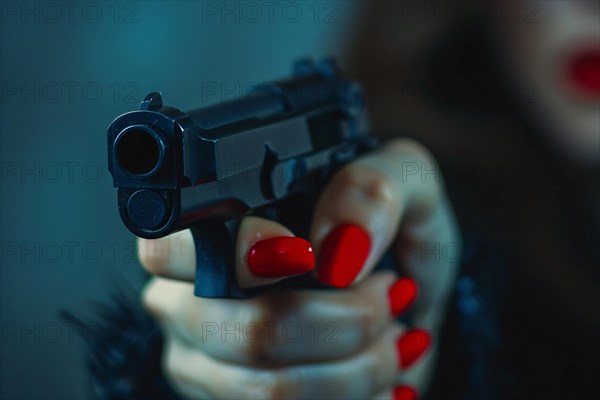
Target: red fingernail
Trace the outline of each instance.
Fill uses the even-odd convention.
[[[341,288],[350,285],[361,269],[369,253],[370,247],[370,239],[367,233],[362,229],[355,225],[346,224],[339,226],[329,233],[325,239],[319,251],[318,264],[318,278],[322,282],[332,286]]]
[[[419,329],[415,329],[406,333],[399,338],[396,343],[396,347],[399,364],[402,369],[405,369],[409,367],[422,356],[429,346],[431,341],[430,335],[425,330]]]
[[[407,278],[401,278],[394,283],[390,288],[388,293],[389,297],[390,309],[393,316],[397,316],[403,313],[413,302],[417,296],[418,288],[414,280]]]
[[[310,243],[302,238],[294,237],[274,237],[259,241],[252,246],[248,254],[248,266],[254,275],[262,277],[281,277],[300,274],[307,272],[313,269],[315,263],[313,250]]]
[[[393,391],[393,399],[396,400],[418,400],[418,395],[416,391],[416,390],[409,386],[397,386]]]

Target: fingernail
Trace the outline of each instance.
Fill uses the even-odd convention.
[[[393,393],[393,399],[396,400],[418,400],[418,395],[416,391],[416,390],[409,386],[398,386],[394,388]]]
[[[281,277],[300,274],[307,272],[313,269],[315,263],[313,250],[310,243],[302,238],[294,237],[274,237],[259,241],[252,246],[248,253],[248,266],[253,274],[260,277]]]
[[[407,278],[401,278],[394,283],[390,288],[388,293],[391,313],[394,316],[398,316],[408,309],[417,296],[418,288],[414,280]]]
[[[396,343],[396,347],[399,364],[402,369],[405,369],[409,367],[423,355],[430,345],[431,339],[430,335],[425,330],[419,329],[414,329],[406,333],[399,338]]]
[[[345,287],[351,284],[360,271],[369,253],[371,244],[368,234],[362,229],[355,225],[346,224],[339,226],[329,233],[325,239],[319,251],[318,264],[318,277],[320,281],[329,285],[340,288]]]

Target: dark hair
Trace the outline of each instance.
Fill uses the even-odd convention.
[[[516,384],[506,385],[512,399],[517,388],[524,398],[578,398],[599,390],[591,371],[600,370],[597,338],[600,334],[600,273],[599,232],[600,176],[597,170],[585,170],[562,159],[541,137],[538,126],[528,114],[526,103],[543,94],[517,86],[510,75],[500,67],[498,43],[485,20],[477,13],[458,22],[410,20],[402,16],[404,2],[365,2],[356,32],[348,41],[346,63],[350,74],[363,83],[372,118],[373,129],[384,137],[402,135],[414,137],[430,148],[439,161],[450,197],[464,231],[502,251],[507,257],[508,285],[502,289],[507,299],[499,309],[506,366],[514,371]],[[578,389],[567,391],[567,378],[579,382]],[[594,346],[595,356],[590,355],[590,346]]]

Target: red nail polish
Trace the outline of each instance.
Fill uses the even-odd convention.
[[[388,293],[389,297],[390,309],[392,315],[397,316],[401,314],[411,306],[417,296],[418,288],[414,280],[407,278],[401,278],[394,283],[390,288]]]
[[[351,284],[360,271],[369,253],[371,244],[368,234],[362,229],[355,225],[346,224],[339,226],[329,233],[325,239],[319,251],[318,264],[318,278],[322,282],[335,287],[345,287]]]
[[[393,399],[396,400],[418,400],[418,395],[416,391],[416,390],[409,386],[397,386],[393,391]]]
[[[259,241],[252,246],[248,253],[248,265],[253,274],[260,277],[281,277],[295,275],[307,272],[313,269],[315,263],[313,250],[310,243],[302,238],[294,237],[274,237]]]
[[[396,343],[396,347],[399,364],[402,369],[405,369],[409,367],[422,356],[429,346],[431,341],[431,337],[425,330],[419,329],[414,329],[406,333],[399,338]]]

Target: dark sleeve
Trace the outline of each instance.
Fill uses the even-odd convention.
[[[179,398],[166,381],[161,369],[161,360],[163,344],[163,338],[159,327],[141,305],[137,291],[132,288],[123,289],[124,285],[120,285],[121,289],[116,289],[108,304],[95,304],[92,308],[94,315],[89,318],[67,312],[62,313],[64,319],[81,327],[94,327],[95,334],[85,338],[86,363],[89,371],[89,389],[91,398],[103,400],[125,399],[130,400],[155,399],[174,400]]]
[[[441,330],[439,359],[434,379],[427,400],[452,399],[470,400],[489,399],[501,399],[513,380],[510,372],[501,361],[503,349],[505,343],[501,335],[500,317],[505,300],[504,296],[507,283],[507,258],[504,251],[496,244],[482,240],[480,236],[464,234],[463,262],[449,306],[447,317]]]

